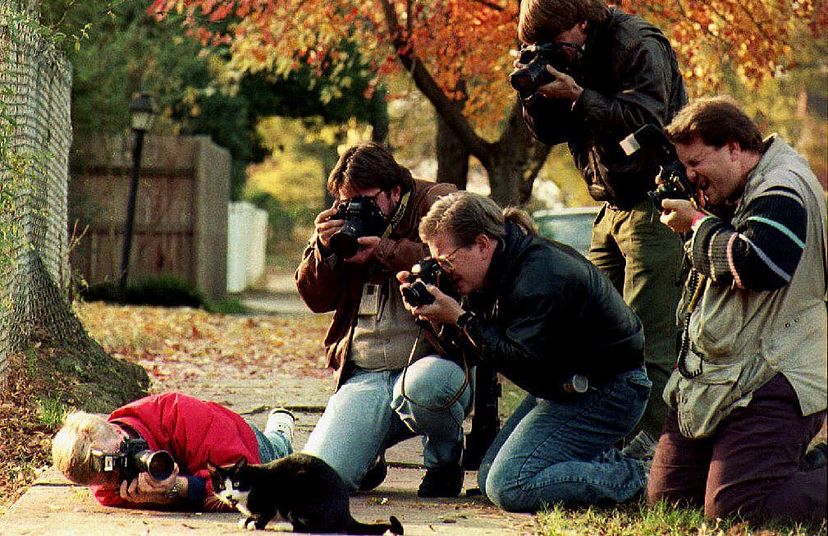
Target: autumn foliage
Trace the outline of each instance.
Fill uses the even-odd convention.
[[[505,78],[512,65],[508,50],[515,47],[518,1],[501,0],[368,0],[154,0],[148,10],[160,18],[171,12],[182,14],[193,33],[206,42],[210,40],[231,44],[236,54],[261,67],[284,71],[301,62],[337,62],[341,39],[354,39],[380,76],[402,68],[401,58],[411,53],[425,66],[448,98],[458,98],[459,80],[465,83],[467,115],[485,115],[490,119],[499,119],[512,95]],[[756,83],[792,64],[792,41],[797,32],[810,31],[817,37],[828,25],[822,0],[779,1],[775,0],[627,0],[619,3],[625,10],[641,14],[664,29],[672,39],[691,89],[696,93],[718,87],[722,78],[722,63],[728,63],[747,80]],[[217,21],[227,22],[217,29]]]

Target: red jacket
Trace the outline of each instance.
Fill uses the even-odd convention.
[[[260,463],[257,438],[252,428],[241,416],[215,402],[203,401],[187,395],[173,392],[145,397],[117,409],[109,416],[108,421],[129,426],[144,438],[151,450],[167,450],[178,464],[181,476],[192,475],[206,480],[206,496],[202,507],[207,510],[223,509],[221,503],[214,499],[208,471],[206,467],[207,461],[219,466],[231,464],[244,456],[249,463]],[[91,486],[95,498],[104,506],[128,506],[132,505],[120,497],[117,490],[107,489],[97,486]]]

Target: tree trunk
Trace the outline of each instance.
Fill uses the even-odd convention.
[[[465,146],[443,119],[438,115],[436,119],[437,123],[436,142],[437,170],[436,182],[445,182],[455,184],[459,190],[465,190],[467,186],[470,153]]]

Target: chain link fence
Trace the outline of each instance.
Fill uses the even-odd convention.
[[[51,335],[77,334],[80,324],[69,311],[61,290],[67,282],[67,202],[68,158],[71,141],[70,105],[71,67],[49,40],[38,35],[35,10],[28,1],[2,0],[0,4],[0,193],[2,197],[0,208],[0,246],[3,250],[0,265],[0,379],[5,374],[10,354],[28,340],[35,326],[48,326]]]

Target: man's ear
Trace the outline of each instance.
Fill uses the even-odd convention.
[[[481,253],[486,252],[491,248],[492,248],[495,243],[494,239],[483,233],[479,233],[475,238],[475,243],[481,252]]]
[[[738,159],[741,155],[741,147],[738,141],[732,141],[727,143],[729,154],[732,160]]]

